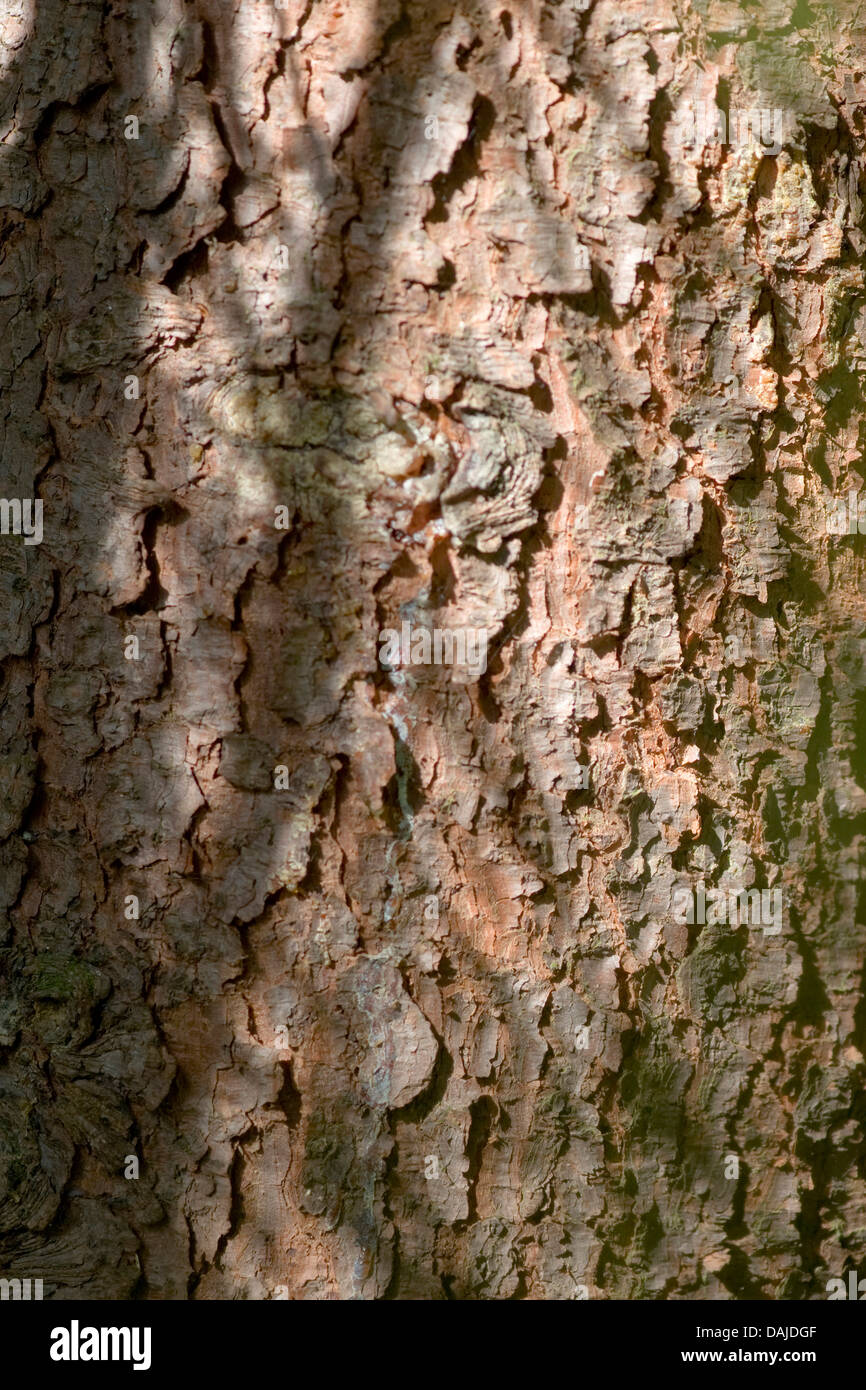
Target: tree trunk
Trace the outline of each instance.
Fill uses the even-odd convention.
[[[0,22],[2,771],[0,782],[0,1274],[44,1278],[46,1297],[182,1299],[816,1298],[865,1253],[863,1007],[866,658],[859,498],[866,335],[863,207],[866,25],[856,4],[631,0],[406,5],[397,0],[13,2]]]

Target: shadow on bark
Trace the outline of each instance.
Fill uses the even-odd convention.
[[[680,1216],[676,1193],[709,1187],[718,1131],[685,1135],[689,1086],[718,1086],[725,1067],[738,1067],[749,1094],[759,1077],[724,1040],[693,1077],[620,969],[607,1021],[624,1037],[623,1054],[584,1095],[588,1063],[571,1046],[581,968],[603,969],[593,911],[570,931],[577,863],[560,863],[567,819],[528,778],[518,749],[499,748],[497,691],[508,670],[508,641],[527,629],[530,563],[551,540],[532,508],[546,489],[551,514],[561,502],[565,444],[544,426],[551,407],[540,378],[479,397],[485,321],[445,255],[412,240],[397,214],[417,208],[416,145],[401,153],[392,130],[421,121],[439,70],[422,62],[453,17],[440,3],[418,17],[384,4],[374,21],[381,49],[345,86],[378,72],[336,144],[304,111],[313,96],[293,38],[257,88],[242,25],[281,24],[280,12],[244,6],[236,35],[219,6],[159,8],[145,19],[94,3],[79,11],[94,53],[92,73],[76,62],[11,148],[4,263],[39,329],[8,326],[13,408],[3,487],[46,500],[45,546],[13,552],[3,692],[12,785],[2,889],[10,923],[1,966],[9,1001],[0,1017],[0,1267],[10,1275],[44,1277],[50,1297],[264,1298],[290,1287],[305,1297],[524,1297],[536,1263],[632,1295]],[[401,485],[439,469],[444,489],[491,420],[532,455],[526,525],[500,533],[488,514],[456,541],[442,522],[442,499]],[[377,661],[376,633],[408,616],[438,622],[446,611],[487,617],[499,648],[480,687],[388,676]],[[480,172],[485,148],[498,132],[496,99],[475,95],[466,136],[428,183],[422,225],[435,229]],[[740,1250],[745,1191],[706,1202],[731,1254],[728,1286],[735,1297],[763,1288]],[[416,988],[429,980],[458,1015],[471,982],[481,1017],[461,1058],[453,1057]],[[602,1170],[622,1188],[623,1220],[558,1215],[594,1199],[564,1160],[576,1141],[586,1173]],[[450,394],[425,396],[416,378],[417,338],[428,339],[432,377],[446,337],[464,345]],[[802,1137],[821,1182],[799,1232],[812,1258],[835,1171],[826,1142]],[[644,1149],[671,1155],[671,1212],[634,1202]],[[699,1020],[721,1030],[712,992],[740,981],[733,948],[700,974]],[[431,806],[428,725],[454,753],[454,804]],[[568,308],[614,321],[610,283],[597,271],[592,295],[567,295]],[[62,29],[60,7],[40,4],[26,48],[32,54]],[[410,256],[436,306],[404,304],[400,270]],[[520,920],[534,946],[525,959],[496,959]],[[825,1005],[816,968],[803,986],[809,1019]],[[483,807],[494,809],[498,836],[474,834]],[[276,112],[290,121],[274,176]],[[123,142],[124,119],[141,107],[139,140]],[[462,73],[472,50],[456,36],[453,69]],[[503,1207],[479,1209],[483,1175]],[[122,1176],[131,1154],[142,1160],[137,1181]],[[487,749],[496,774],[480,769],[475,746]],[[451,829],[475,836],[470,859]],[[112,61],[96,58],[103,24]],[[563,679],[556,658],[540,679]],[[536,1057],[531,1085],[518,1068]],[[524,885],[519,911],[506,890]]]

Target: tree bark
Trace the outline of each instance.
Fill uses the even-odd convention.
[[[866,330],[864,162],[866,24],[856,3],[604,0],[406,5],[399,0],[194,0],[15,0],[0,22],[0,415],[3,499],[43,503],[42,542],[8,508],[0,548],[2,703],[0,803],[0,1274],[44,1278],[47,1298],[346,1299],[815,1298],[865,1254],[863,833],[866,828],[864,546],[859,527]],[[455,659],[404,661],[404,632],[466,639]]]

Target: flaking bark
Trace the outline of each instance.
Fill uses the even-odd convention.
[[[826,533],[827,499],[860,487],[866,330],[863,190],[866,29],[856,5],[615,0],[402,5],[396,0],[75,2],[12,3],[0,21],[0,417],[3,495],[44,501],[45,540],[0,536],[2,727],[0,731],[0,1273],[45,1279],[47,1297],[167,1299],[824,1298],[826,1279],[863,1262],[866,1213],[863,1132],[864,541]],[[488,670],[383,668],[378,635],[407,621],[488,634]],[[676,920],[676,887],[781,889],[783,930]],[[783,113],[778,154],[750,136],[705,143],[687,133],[696,108]]]

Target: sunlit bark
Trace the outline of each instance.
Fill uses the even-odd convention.
[[[2,697],[0,804],[0,1273],[45,1279],[46,1297],[196,1299],[811,1298],[864,1254],[862,848],[866,794],[861,402],[866,355],[863,183],[866,29],[854,0],[801,6],[625,0],[402,5],[399,0],[14,2],[0,21],[0,415],[3,498],[43,503],[41,540],[7,506],[0,546]]]

